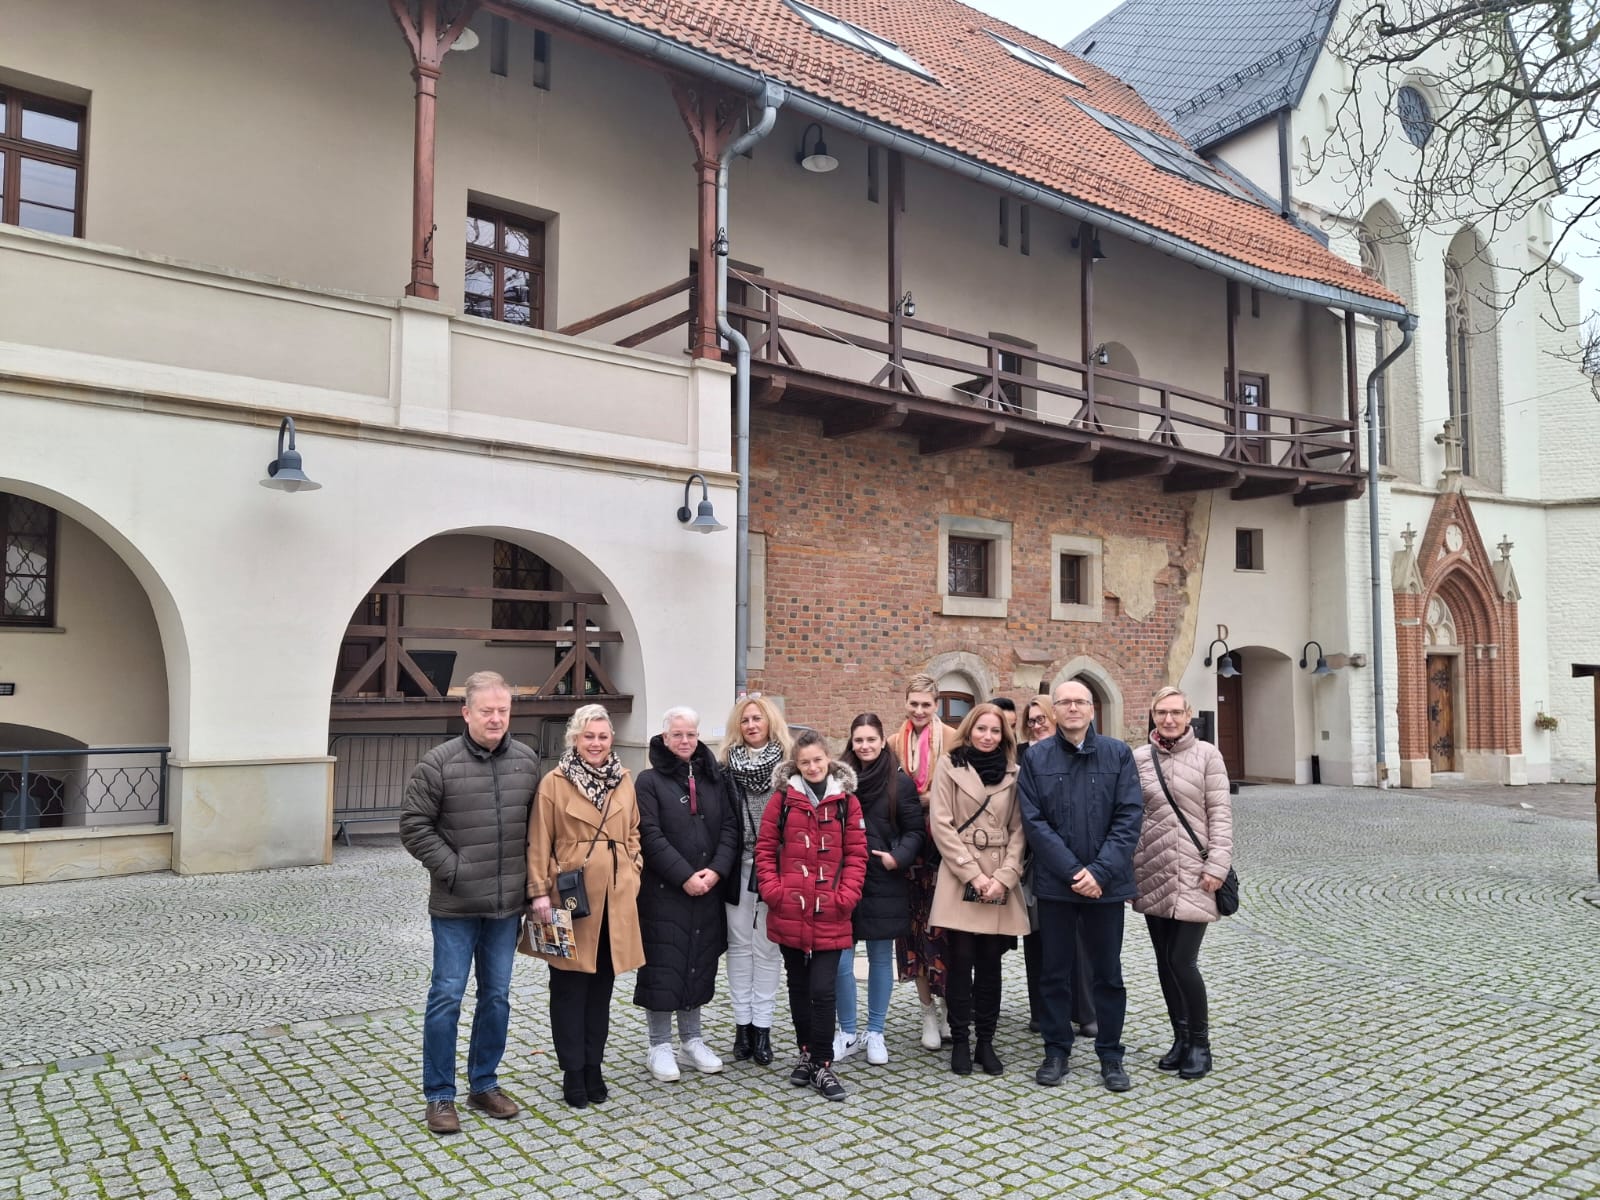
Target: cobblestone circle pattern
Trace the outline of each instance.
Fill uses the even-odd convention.
[[[1007,955],[1000,1078],[951,1076],[945,1056],[920,1050],[915,996],[902,985],[890,1005],[888,1067],[852,1058],[839,1071],[851,1095],[840,1105],[786,1085],[787,1062],[656,1084],[644,1070],[644,1023],[625,976],[617,986],[605,1105],[574,1112],[559,1101],[559,1073],[549,1048],[546,967],[519,959],[503,1083],[526,1107],[520,1120],[492,1123],[463,1108],[463,1134],[439,1140],[420,1125],[420,1015],[430,954],[423,873],[390,838],[360,838],[328,867],[209,877],[148,876],[0,889],[0,1200],[71,1198],[608,1197],[1275,1197],[1575,1198],[1600,1196],[1600,907],[1592,820],[1531,810],[1365,790],[1255,787],[1235,798],[1244,908],[1208,932],[1202,959],[1211,993],[1217,1068],[1205,1081],[1183,1082],[1154,1069],[1170,1038],[1142,921],[1130,914],[1124,953],[1130,1093],[1106,1093],[1085,1046],[1075,1049],[1066,1085],[1046,1091],[1031,1082],[1041,1046],[1029,1033],[1020,954]],[[708,1040],[725,1051],[733,1022],[723,993],[706,1010]],[[788,1043],[785,997],[774,1030]]]

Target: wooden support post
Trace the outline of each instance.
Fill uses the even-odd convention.
[[[738,106],[729,97],[702,86],[674,79],[671,84],[673,97],[695,150],[695,168],[697,183],[697,277],[692,358],[716,361],[723,358],[716,318],[717,236],[717,202],[716,185],[721,153],[727,145]]]
[[[1233,432],[1228,443],[1234,457],[1245,457],[1243,440],[1242,417],[1239,399],[1237,350],[1237,331],[1239,304],[1239,284],[1229,279],[1226,283],[1225,301],[1226,313],[1226,362],[1225,389]]]
[[[1084,386],[1086,398],[1083,410],[1084,423],[1098,427],[1095,380],[1093,302],[1093,256],[1094,232],[1086,222],[1079,227],[1080,279],[1080,310],[1081,360],[1085,363]]]
[[[418,14],[413,18],[410,0],[389,0],[391,11],[408,44],[413,62],[412,76],[416,82],[413,179],[413,219],[411,275],[404,294],[427,299],[438,299],[439,291],[433,272],[435,221],[436,114],[438,80],[442,72],[443,59],[478,7],[478,0],[467,0],[440,32],[440,0],[419,0]]]
[[[1594,732],[1597,768],[1600,768],[1600,664],[1587,664],[1573,663],[1571,669],[1573,678],[1592,677],[1594,689]],[[1600,879],[1600,771],[1597,771],[1594,799],[1596,822],[1596,875]]]
[[[887,273],[888,311],[890,315],[889,337],[891,365],[887,386],[899,391],[904,387],[905,373],[903,364],[904,314],[902,310],[903,262],[900,232],[904,197],[904,162],[898,151],[887,151],[888,190],[887,205]]]

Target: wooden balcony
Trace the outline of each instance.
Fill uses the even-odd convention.
[[[585,703],[600,703],[613,713],[631,712],[632,696],[619,692],[597,652],[601,645],[622,643],[620,631],[591,628],[590,608],[607,604],[604,594],[483,587],[455,587],[420,584],[382,583],[374,587],[345,634],[343,651],[355,651],[360,661],[346,679],[337,677],[330,718],[335,721],[458,717],[463,703],[460,687],[441,686],[414,654],[434,653],[406,647],[407,639],[431,642],[447,640],[554,646],[554,666],[537,686],[514,686],[512,717],[567,716]],[[572,628],[516,629],[404,623],[403,610],[405,597],[523,601],[572,606]],[[361,619],[376,614],[378,621]]]
[[[1089,465],[1097,481],[1140,476],[1161,479],[1167,492],[1227,488],[1238,500],[1289,493],[1301,505],[1354,499],[1364,491],[1353,371],[1345,371],[1350,415],[1337,417],[1241,403],[1238,396],[1219,398],[1179,384],[1151,379],[990,336],[958,330],[762,276],[730,275],[729,317],[751,342],[753,407],[785,408],[819,418],[828,438],[886,429],[915,437],[924,456],[983,446],[1008,453],[1019,470],[1060,462]],[[688,328],[696,310],[694,277],[687,277],[559,330],[562,334],[600,336],[623,347],[638,347]],[[1230,362],[1238,296],[1230,285],[1228,318]],[[1346,347],[1351,348],[1354,321],[1346,318]]]

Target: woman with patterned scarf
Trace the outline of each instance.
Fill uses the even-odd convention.
[[[728,982],[737,1027],[733,1057],[766,1066],[773,1061],[770,1033],[782,967],[781,951],[767,936],[767,907],[755,890],[754,851],[761,818],[774,791],[773,771],[789,757],[792,745],[785,722],[773,702],[758,694],[739,698],[728,716],[719,755],[735,785],[739,831],[739,866],[723,881],[728,940],[726,963]]]
[[[609,1093],[601,1069],[608,1031],[614,975],[643,966],[644,954],[637,910],[642,864],[637,801],[632,778],[613,751],[613,728],[606,710],[596,703],[580,707],[567,723],[565,753],[540,783],[528,827],[528,891],[530,915],[535,922],[548,922],[560,872],[581,870],[590,913],[574,920],[571,957],[542,955],[550,965],[549,1002],[552,1038],[563,1077],[563,1099],[574,1108],[605,1101]]]
[[[941,1007],[945,996],[945,941],[941,931],[930,926],[929,918],[938,866],[938,853],[929,842],[910,870],[910,933],[897,941],[900,978],[915,979],[922,1010],[922,1046],[936,1051],[950,1035],[946,1015],[936,1009],[936,998]],[[908,680],[905,706],[908,718],[890,738],[890,745],[906,774],[914,781],[922,808],[927,810],[935,769],[957,732],[935,718],[937,707],[937,682],[928,674],[920,673]]]

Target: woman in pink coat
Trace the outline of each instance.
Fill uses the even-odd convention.
[[[1233,848],[1229,782],[1221,754],[1214,745],[1198,740],[1190,724],[1192,712],[1184,692],[1169,686],[1158,691],[1150,707],[1154,727],[1147,744],[1134,752],[1144,799],[1144,821],[1134,860],[1135,910],[1145,915],[1157,962],[1159,979],[1175,1035],[1174,1045],[1158,1063],[1161,1070],[1175,1071],[1186,1080],[1207,1075],[1212,1066],[1206,989],[1197,961],[1206,926],[1218,918],[1215,895],[1229,872]],[[1174,810],[1176,804],[1206,852],[1204,857]]]

